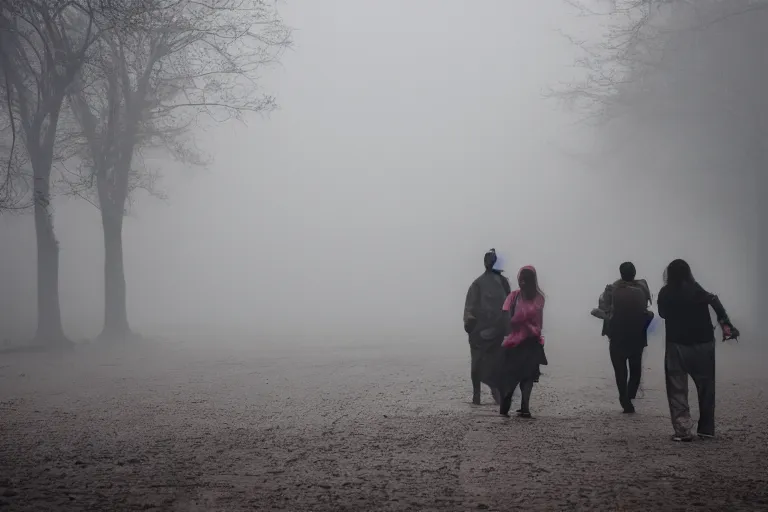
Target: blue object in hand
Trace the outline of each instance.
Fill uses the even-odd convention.
[[[649,324],[647,328],[647,334],[650,335],[654,334],[660,322],[658,315],[655,315],[654,317]]]

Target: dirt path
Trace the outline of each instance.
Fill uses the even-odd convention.
[[[432,350],[411,347],[361,348],[353,351],[304,349],[299,354],[234,347],[226,349],[163,343],[127,351],[87,349],[59,358],[28,354],[4,355],[0,366],[0,510],[163,510],[196,511],[287,510],[297,511],[396,510],[768,510],[768,444],[764,365],[727,346],[718,354],[718,440],[680,445],[669,442],[670,427],[664,398],[660,350],[652,350],[646,359],[645,397],[637,401],[638,415],[622,415],[616,403],[606,349],[598,345],[588,353],[550,350],[551,365],[533,395],[534,420],[502,419],[492,406],[473,407],[468,404],[467,355],[462,345],[436,356]]]

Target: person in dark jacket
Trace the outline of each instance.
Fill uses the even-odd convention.
[[[615,375],[620,403],[625,413],[634,413],[635,409],[632,402],[636,397],[641,381],[643,351],[647,344],[647,328],[654,315],[648,308],[651,302],[650,292],[645,280],[636,280],[636,268],[632,262],[624,262],[619,268],[621,278],[604,291],[604,298],[608,312],[606,333],[609,339],[609,352]]]
[[[657,302],[660,316],[665,319],[666,338],[665,371],[667,394],[674,433],[673,440],[687,442],[693,439],[691,432],[692,424],[688,402],[688,375],[692,378],[697,389],[700,415],[696,432],[702,438],[712,438],[715,433],[715,336],[709,308],[714,310],[725,339],[738,337],[739,332],[732,324],[722,304],[717,296],[706,291],[694,278],[689,264],[683,260],[677,259],[670,263],[666,271],[666,284],[660,291]]]
[[[473,389],[473,403],[479,406],[481,402],[481,383],[488,384],[495,367],[495,360],[499,355],[503,338],[506,333],[508,321],[508,314],[502,311],[502,307],[511,290],[510,283],[500,270],[493,268],[498,259],[494,248],[484,255],[485,272],[470,285],[466,296],[463,320],[465,332],[469,335],[471,362],[471,378]],[[490,389],[497,405],[500,400],[499,392],[494,388]]]

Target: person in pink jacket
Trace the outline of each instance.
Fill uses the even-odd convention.
[[[531,419],[529,404],[533,385],[539,375],[539,366],[548,364],[544,352],[544,338],[542,334],[545,297],[538,285],[537,272],[533,266],[526,266],[521,269],[518,275],[518,289],[510,293],[505,302],[502,309],[510,314],[509,330],[502,343],[502,351],[497,379],[497,387],[503,397],[500,406],[500,414],[508,417],[511,406],[512,395],[516,387],[520,385],[522,401],[518,416]]]

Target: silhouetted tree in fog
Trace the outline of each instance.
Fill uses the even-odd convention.
[[[686,92],[698,93],[697,88],[711,89],[713,83],[721,86],[759,80],[765,75],[759,70],[766,67],[762,35],[752,28],[763,23],[768,12],[768,0],[705,0],[698,2],[686,0],[565,0],[583,15],[601,19],[604,32],[601,42],[593,43],[574,40],[584,52],[576,63],[584,72],[584,78],[560,91],[560,96],[590,111],[604,121],[642,106],[660,109],[676,108],[672,94],[681,92],[678,78],[686,74],[696,78],[709,78],[708,82],[686,82]],[[721,77],[713,81],[714,76],[732,70],[723,62],[726,58],[744,61],[742,71],[750,70],[748,75]],[[720,53],[708,58],[695,44],[719,45]],[[723,54],[738,49],[748,52],[750,58],[737,54]],[[676,69],[684,60],[683,55],[690,58],[685,70]],[[731,35],[730,47],[725,48],[725,41],[715,41]],[[718,65],[717,70],[710,69],[714,63]]]
[[[749,180],[763,194],[768,177],[768,16],[768,0],[615,0],[607,2],[576,0],[569,2],[582,13],[603,21],[604,38],[596,44],[579,43],[585,52],[579,62],[584,78],[564,88],[559,94],[603,123],[621,119],[644,137],[640,140],[680,146],[689,160],[691,168],[716,169],[724,179]],[[761,239],[761,261],[768,259],[768,233],[764,222],[758,222]],[[638,140],[612,131],[611,144],[626,148]],[[760,205],[763,220],[768,210],[764,199]],[[764,286],[768,284],[765,265],[761,265]],[[654,148],[636,148],[637,154],[646,154]]]
[[[18,199],[13,197],[14,169],[23,169],[24,163],[11,154],[10,147],[16,151],[18,140],[22,142],[32,174],[32,204],[34,211],[37,246],[37,290],[38,324],[36,339],[39,344],[58,345],[69,343],[63,332],[59,300],[59,246],[54,232],[53,213],[51,206],[51,178],[64,99],[85,60],[91,45],[100,35],[101,30],[126,14],[121,11],[116,19],[108,16],[119,11],[120,3],[103,0],[0,0],[0,74],[3,91],[3,108],[7,125],[3,138],[8,148],[5,161],[6,192],[10,201]]]
[[[141,0],[141,9],[133,23],[102,34],[96,43],[91,46],[86,64],[79,69],[76,84],[69,92],[69,104],[81,128],[84,145],[82,179],[73,185],[80,191],[95,189],[95,202],[101,212],[105,250],[105,317],[101,339],[125,339],[132,336],[127,316],[122,234],[123,222],[131,192],[139,187],[153,191],[153,171],[146,166],[142,157],[146,151],[162,151],[189,165],[202,165],[206,161],[195,146],[193,129],[204,115],[217,122],[230,118],[242,119],[244,114],[269,111],[274,105],[273,99],[263,94],[258,87],[258,73],[265,64],[275,61],[289,42],[289,32],[271,2],[264,0]]]

